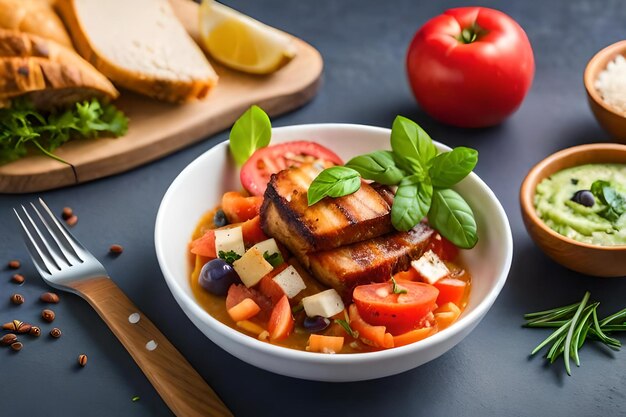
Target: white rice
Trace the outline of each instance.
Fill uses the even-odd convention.
[[[599,92],[605,102],[618,111],[626,115],[626,58],[619,54],[613,61],[609,62],[605,70],[600,73],[595,83],[595,87]]]

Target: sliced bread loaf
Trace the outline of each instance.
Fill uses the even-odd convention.
[[[72,42],[59,17],[57,16],[49,2],[45,0],[0,0],[0,28],[12,30],[17,30],[34,34],[49,39],[51,39],[69,48],[72,48]]]
[[[50,108],[80,101],[94,97],[113,99],[118,97],[119,93],[108,79],[82,58],[75,52],[51,40],[20,32],[7,30],[0,30],[0,100],[6,104],[10,99],[27,94],[36,107]]]
[[[191,38],[176,17],[168,0],[59,0],[56,6],[69,29],[78,52],[117,85],[158,99],[173,102],[180,102],[204,98],[216,83],[218,77],[200,49]]]

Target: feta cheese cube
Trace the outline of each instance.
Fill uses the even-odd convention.
[[[422,257],[411,262],[411,266],[420,274],[424,281],[432,285],[442,278],[448,276],[450,272],[444,262],[431,250],[423,254]]]
[[[266,251],[269,255],[271,255],[275,253],[279,253],[280,251],[278,247],[274,238],[271,238],[264,241],[260,242],[256,244],[252,247],[258,249],[263,255]]]
[[[251,248],[239,259],[233,263],[233,267],[246,287],[251,287],[257,284],[265,275],[273,270],[273,266],[265,260],[262,253],[257,249]]]
[[[215,241],[216,255],[221,251],[227,252],[233,251],[241,256],[243,256],[245,252],[245,248],[243,238],[241,226],[225,229],[215,229]]]
[[[290,299],[296,296],[298,293],[306,288],[306,285],[300,275],[294,267],[291,265],[284,270],[272,278],[275,283],[280,286],[283,291],[287,296]]]
[[[320,316],[328,318],[337,314],[344,310],[344,304],[339,294],[333,289],[328,289],[330,290],[323,291],[314,295],[306,297],[302,299],[303,307],[308,317]]]

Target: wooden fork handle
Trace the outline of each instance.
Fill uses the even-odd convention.
[[[128,351],[174,414],[180,417],[233,416],[217,395],[181,354],[156,327],[133,303],[109,277],[100,277],[75,283],[71,285],[90,303]]]

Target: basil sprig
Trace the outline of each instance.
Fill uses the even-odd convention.
[[[269,117],[260,107],[253,105],[235,122],[231,130],[229,144],[230,151],[237,165],[241,165],[258,149],[265,147],[270,143],[271,137],[271,123]]]
[[[591,191],[606,207],[599,212],[598,214],[602,217],[613,223],[618,221],[622,214],[626,212],[626,197],[614,188],[612,187],[610,182],[602,180],[595,180],[591,187]]]
[[[356,192],[360,187],[360,177],[387,185],[398,185],[391,209],[391,222],[397,230],[406,231],[418,224],[426,215],[432,226],[455,245],[462,248],[472,248],[477,242],[477,227],[472,210],[463,198],[450,188],[467,176],[476,166],[478,159],[478,151],[465,147],[458,147],[448,152],[439,153],[429,135],[417,123],[398,115],[393,122],[390,141],[392,151],[378,151],[354,157],[342,167],[331,167],[321,172],[314,180],[308,189],[308,199],[309,205],[315,204],[325,197],[340,197]]]

